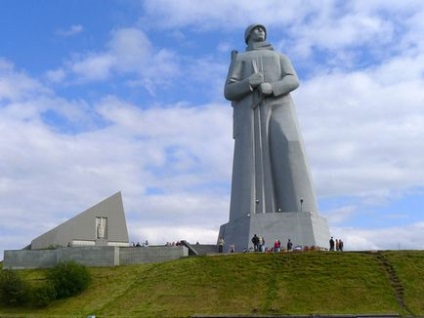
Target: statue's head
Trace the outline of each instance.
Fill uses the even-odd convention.
[[[245,43],[248,44],[250,37],[251,34],[254,29],[259,27],[263,29],[265,32],[265,40],[266,38],[266,27],[261,24],[251,24],[251,25],[247,27],[244,35]]]

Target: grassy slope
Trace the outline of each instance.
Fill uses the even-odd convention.
[[[284,314],[387,313],[395,313],[406,314],[396,301],[394,290],[383,267],[373,253],[344,253],[308,252],[306,253],[266,254],[240,254],[185,258],[180,260],[155,264],[90,269],[94,280],[88,291],[77,297],[63,301],[57,301],[45,309],[36,311],[22,308],[13,310],[0,308],[0,317],[7,317],[1,313],[18,314],[22,317],[85,317],[89,314],[94,314],[98,317],[184,317],[196,314]],[[393,265],[405,290],[405,303],[415,315],[424,315],[424,307],[422,297],[424,290],[423,278],[424,272],[424,252],[404,251],[400,252],[384,252],[385,257]],[[45,273],[40,270],[26,270],[21,272],[24,278],[34,283],[42,281]]]
[[[394,267],[397,274],[402,284],[405,289],[404,294],[405,305],[416,315],[424,316],[424,303],[423,299],[424,291],[424,252],[395,251],[397,252],[386,252],[384,255]]]

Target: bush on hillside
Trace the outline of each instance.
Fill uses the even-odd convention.
[[[79,294],[88,288],[91,278],[90,274],[87,268],[83,265],[73,262],[63,262],[56,265],[53,269],[48,272],[47,277],[53,286],[56,292],[57,299],[69,297]]]
[[[25,281],[23,281],[17,272],[12,270],[2,270],[0,273],[0,300],[4,305],[11,306],[20,306],[26,304],[29,298],[29,290],[28,286]]]
[[[35,307],[40,308],[47,307],[51,302],[57,298],[57,293],[55,288],[52,283],[49,282],[45,284],[32,289],[32,303]]]

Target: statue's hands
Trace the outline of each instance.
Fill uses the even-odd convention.
[[[253,73],[253,74],[249,76],[248,81],[249,79],[249,85],[254,88],[258,87],[264,81],[264,77],[262,73]]]
[[[271,95],[273,93],[273,89],[271,83],[267,83],[268,82],[264,83],[261,83],[259,88],[261,93],[264,95]]]

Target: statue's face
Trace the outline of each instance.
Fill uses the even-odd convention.
[[[260,42],[265,41],[266,35],[266,33],[263,27],[259,26],[256,26],[251,32],[249,37],[249,41],[258,42]]]

